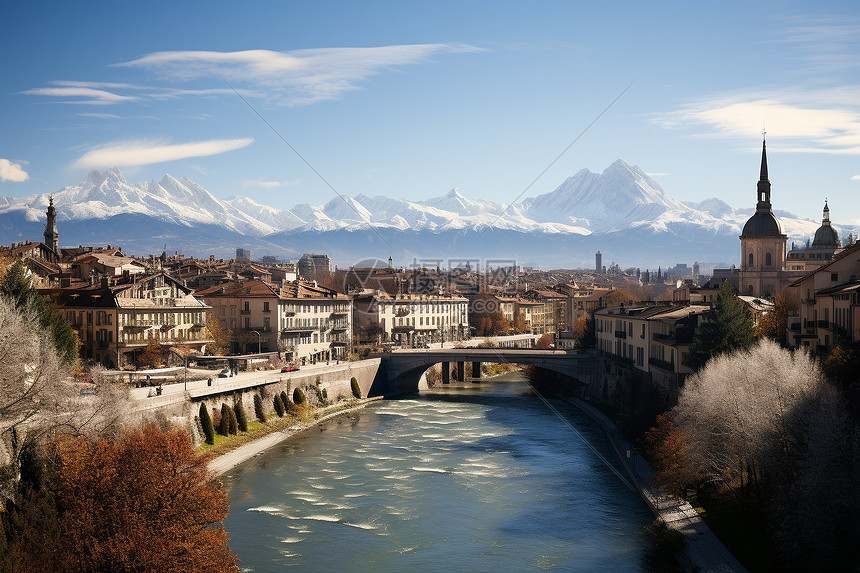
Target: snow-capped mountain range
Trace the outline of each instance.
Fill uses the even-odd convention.
[[[736,209],[716,198],[697,203],[681,202],[664,191],[660,185],[639,168],[618,160],[599,174],[583,169],[550,192],[511,205],[468,199],[455,189],[442,196],[418,202],[382,196],[335,196],[323,205],[300,204],[288,210],[268,207],[241,195],[221,200],[187,177],[177,179],[167,174],[159,181],[129,183],[118,168],[90,172],[81,183],[52,193],[61,229],[61,244],[107,242],[109,237],[99,238],[98,229],[110,221],[150,222],[152,244],[165,243],[187,254],[199,254],[193,230],[205,229],[210,239],[199,247],[212,251],[218,242],[211,234],[228,233],[231,242],[222,249],[249,244],[292,247],[337,231],[342,237],[354,233],[397,234],[399,242],[405,235],[477,235],[490,229],[496,233],[585,240],[599,246],[598,237],[622,233],[645,233],[657,243],[661,235],[673,242],[695,229],[713,239],[732,239],[737,252],[737,237],[753,209]],[[38,238],[14,232],[21,219],[33,225],[44,222],[49,193],[20,198],[0,197],[0,238],[3,242]],[[784,232],[791,237],[806,238],[814,233],[820,222],[778,212]],[[62,229],[64,221],[70,229],[87,228],[89,235],[69,242]],[[351,253],[348,244],[339,248],[348,258],[361,253]],[[147,243],[137,236],[137,243],[143,248]],[[186,243],[174,244],[180,235]]]

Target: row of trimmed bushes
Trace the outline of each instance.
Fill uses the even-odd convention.
[[[218,416],[213,408],[213,415],[210,415],[205,403],[200,403],[199,418],[205,438],[205,443],[213,445],[216,433],[224,436],[235,435],[240,431],[247,432],[247,418],[243,404],[240,400],[234,402],[232,408],[223,402]],[[292,403],[284,390],[275,394],[273,400],[274,412],[281,418],[293,407],[302,407],[308,402],[302,389],[297,387],[292,392]],[[261,395],[257,393],[253,397],[255,414],[260,423],[267,423]],[[356,378],[352,377],[350,381],[352,395],[357,399],[361,399],[361,390]],[[213,420],[216,416],[219,420],[217,426]]]

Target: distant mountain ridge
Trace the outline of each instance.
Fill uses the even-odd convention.
[[[153,220],[151,236],[124,237],[140,248],[156,252],[169,243],[186,254],[206,254],[198,251],[218,249],[218,237],[230,242],[218,251],[227,254],[238,245],[271,250],[284,257],[299,254],[313,244],[327,244],[345,260],[368,253],[352,252],[349,244],[338,245],[335,236],[355,245],[363,243],[354,238],[371,233],[381,245],[366,244],[366,250],[390,251],[401,247],[385,243],[387,234],[404,247],[403,256],[425,256],[416,249],[445,250],[444,256],[456,256],[468,250],[469,256],[485,256],[491,246],[481,249],[476,239],[491,229],[497,236],[511,236],[511,245],[533,245],[517,255],[531,259],[553,260],[549,253],[538,253],[541,239],[557,245],[562,241],[588,248],[602,243],[624,245],[624,235],[649,242],[650,259],[658,256],[653,249],[678,244],[678,239],[695,237],[703,260],[730,260],[738,251],[737,236],[753,209],[736,209],[715,197],[698,203],[678,201],[638,167],[618,160],[599,174],[583,169],[550,192],[510,205],[467,198],[455,188],[441,196],[419,201],[368,195],[334,197],[323,205],[299,204],[288,210],[262,205],[243,195],[221,200],[187,177],[178,179],[166,174],[160,181],[129,183],[118,168],[90,172],[81,183],[52,193],[61,228],[61,244],[109,242],[100,230],[112,229],[118,243],[125,234],[122,226],[111,224],[118,216],[147,228],[146,220]],[[41,237],[21,227],[35,228],[44,221],[49,193],[20,198],[0,197],[0,240],[8,242]],[[820,223],[789,214],[779,215],[785,234],[804,238],[812,235]],[[87,229],[86,237],[70,237],[63,229]],[[206,229],[206,242],[195,238],[195,230]],[[695,256],[682,250],[676,254],[665,252],[664,257]],[[630,259],[637,257],[637,245],[629,244]],[[575,263],[589,260],[584,252]],[[627,253],[607,253],[620,259]]]

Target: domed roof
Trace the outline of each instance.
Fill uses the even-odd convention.
[[[747,222],[744,226],[743,231],[741,236],[745,238],[778,237],[782,235],[779,223],[771,211],[757,211]]]
[[[812,245],[812,248],[839,248],[839,240],[837,231],[828,224],[823,224],[816,231]]]

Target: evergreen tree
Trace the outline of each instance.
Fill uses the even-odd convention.
[[[233,408],[227,407],[228,421],[228,430],[230,435],[236,435],[238,432],[238,423],[236,415]]]
[[[283,417],[285,412],[285,408],[283,403],[279,394],[276,394],[273,400],[273,404],[275,411],[279,417]]]
[[[305,393],[298,387],[293,390],[293,402],[297,405],[301,405],[305,404],[306,400]]]
[[[289,408],[290,404],[290,401],[285,391],[281,391],[280,396],[282,404],[285,409],[285,410]]]
[[[354,377],[350,378],[351,391],[353,395],[356,399],[360,399],[362,394],[360,386],[356,378]]]
[[[245,410],[243,405],[241,399],[238,399],[234,404],[233,408],[237,422],[238,430],[242,432],[247,432],[248,429],[247,424],[247,419]]]
[[[711,358],[718,355],[739,350],[746,350],[752,347],[755,342],[755,335],[752,317],[736,294],[734,287],[726,280],[718,290],[716,300],[712,309],[706,316],[706,320],[698,327],[685,364],[694,370],[699,370]]]
[[[258,420],[262,423],[266,423],[266,419],[263,407],[262,397],[258,394],[254,394],[254,406],[255,414]]]
[[[230,414],[231,410],[226,404],[222,403],[220,415],[220,422],[218,428],[218,433],[223,436],[228,436],[230,433],[229,429],[230,423]]]
[[[199,416],[206,443],[212,445],[214,444],[215,432],[214,426],[205,403],[201,403],[199,411]]]

